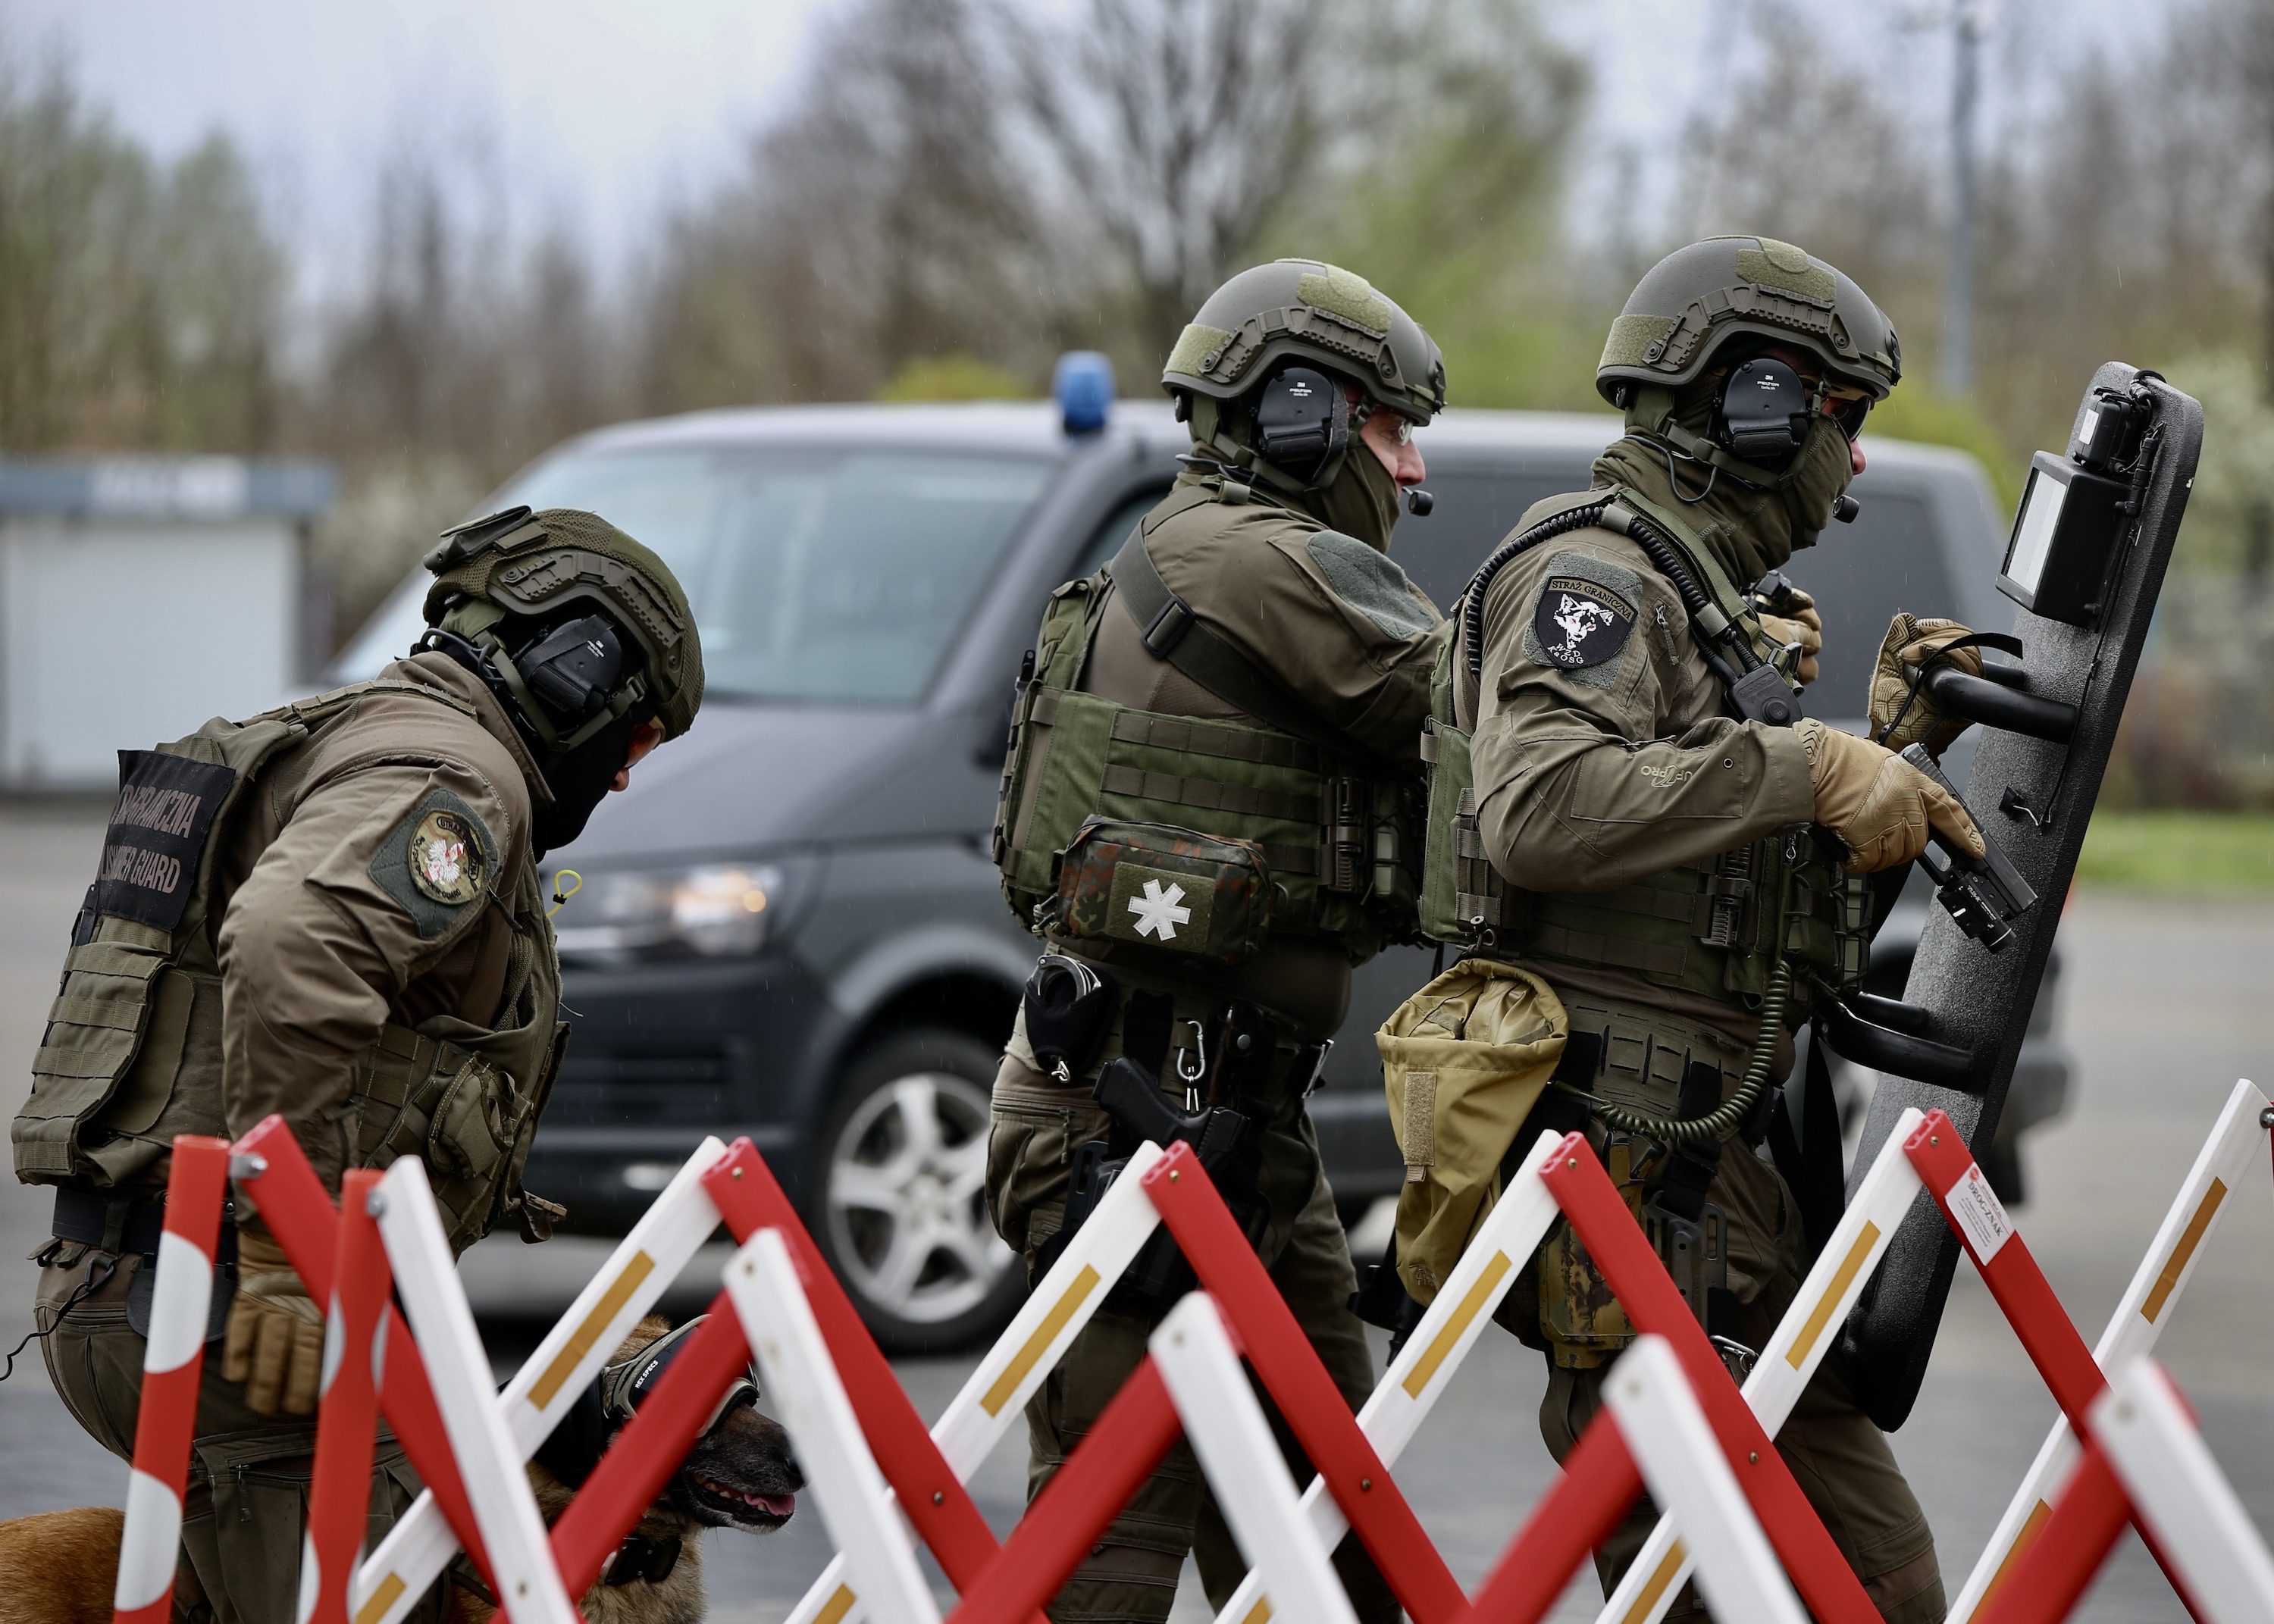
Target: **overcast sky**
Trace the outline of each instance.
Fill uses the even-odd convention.
[[[736,162],[747,135],[777,109],[799,71],[817,20],[845,0],[0,0],[0,21],[18,52],[64,54],[90,96],[162,155],[175,155],[216,125],[232,132],[252,157],[278,206],[311,291],[352,270],[376,162],[405,137],[454,153],[487,153],[510,202],[514,231],[563,223],[584,233],[603,267],[621,269],[666,201],[693,197]],[[1548,0],[1540,13],[1592,64],[1600,86],[1585,151],[1600,163],[1625,145],[1654,158],[1729,64],[1717,47],[1743,0]],[[1856,59],[1885,75],[1923,122],[1939,121],[1948,99],[1947,0],[1846,0],[1805,11]],[[2092,44],[2113,49],[2152,26],[2160,8],[2107,0],[2001,0],[1987,86],[1991,112],[2047,64]]]

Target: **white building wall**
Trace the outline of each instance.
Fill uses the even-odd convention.
[[[292,697],[299,598],[299,546],[291,520],[258,515],[218,522],[17,517],[0,524],[0,788],[14,790],[105,790],[116,787],[117,749],[143,748],[184,735],[215,715],[242,718]]]

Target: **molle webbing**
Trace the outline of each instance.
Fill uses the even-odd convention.
[[[1116,741],[1316,773],[1325,771],[1325,757],[1317,748],[1299,739],[1241,726],[1126,710],[1113,718],[1111,735]],[[1065,690],[1048,688],[1038,693],[1030,716],[1043,726],[1054,724]]]
[[[1059,920],[1062,860],[1091,817],[1260,846],[1269,873],[1269,933],[1329,936],[1357,964],[1412,925],[1417,812],[1408,786],[1352,741],[1305,713],[1170,593],[1135,543],[1105,571],[1055,593],[1013,711],[1014,726],[999,796],[992,850],[1012,907],[1030,929],[1046,932]],[[1142,710],[1078,688],[1102,616],[1131,613],[1148,650],[1257,721],[1235,722]],[[1148,615],[1139,600],[1148,583],[1161,599]]]

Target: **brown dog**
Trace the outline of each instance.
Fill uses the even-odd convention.
[[[735,1527],[757,1533],[772,1532],[789,1522],[802,1480],[782,1428],[747,1402],[730,1402],[691,1451],[579,1606],[587,1624],[698,1624],[707,1611],[699,1538],[705,1528]],[[0,1523],[0,1624],[109,1624],[124,1516],[117,1508],[88,1507],[34,1515]],[[546,1522],[555,1522],[573,1500],[573,1491],[544,1465],[532,1463],[528,1472]],[[487,1624],[498,1613],[493,1604],[465,1582],[451,1584],[451,1624]],[[667,1321],[652,1315],[641,1322],[620,1350],[611,1371],[624,1370],[659,1343],[671,1329]],[[623,1415],[611,1411],[601,1442],[621,1429]]]

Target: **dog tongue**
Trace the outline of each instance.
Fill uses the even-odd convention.
[[[793,1494],[768,1494],[756,1497],[757,1503],[768,1515],[787,1519],[794,1514],[796,1497]]]

